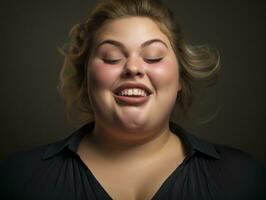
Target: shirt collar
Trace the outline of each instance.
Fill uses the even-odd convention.
[[[208,142],[195,136],[188,132],[176,123],[170,122],[169,124],[170,130],[178,136],[184,144],[189,150],[190,151],[189,156],[192,156],[198,154],[203,154],[215,159],[219,159],[221,158],[214,145],[214,144]]]
[[[188,132],[180,126],[177,124],[173,122],[169,122],[169,126],[170,130],[178,136],[189,150],[189,156],[199,155],[198,154],[198,153],[207,155],[208,156],[215,159],[220,159],[220,156],[216,150],[214,145],[204,140],[200,139],[193,135]],[[92,131],[94,127],[95,123],[91,122],[84,125],[69,136],[66,138],[58,141],[54,143],[48,144],[42,156],[42,159],[48,159],[52,157],[66,149],[67,149],[75,153],[76,153],[79,144],[84,135]]]

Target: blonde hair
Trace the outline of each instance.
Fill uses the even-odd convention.
[[[213,79],[217,74],[220,64],[219,54],[217,50],[212,49],[205,45],[197,46],[189,45],[184,38],[179,24],[175,21],[173,13],[168,9],[158,0],[104,0],[97,5],[87,18],[74,26],[71,30],[69,36],[71,42],[59,50],[64,56],[64,62],[60,74],[59,84],[57,88],[59,92],[65,100],[68,119],[86,122],[93,120],[93,113],[89,101],[87,86],[87,60],[91,52],[97,31],[105,24],[113,20],[126,17],[147,17],[151,19],[157,24],[160,29],[168,38],[174,50],[179,63],[180,80],[182,88],[177,97],[177,101],[184,114],[186,114],[193,101],[194,95],[193,83]]]

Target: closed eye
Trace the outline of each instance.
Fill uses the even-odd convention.
[[[152,59],[144,59],[145,61],[146,62],[150,64],[156,63],[160,62],[163,58],[156,58]]]
[[[111,64],[116,64],[122,59],[103,59],[104,63]]]

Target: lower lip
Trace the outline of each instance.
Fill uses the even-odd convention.
[[[141,105],[147,102],[149,98],[149,96],[132,97],[126,96],[120,96],[115,94],[114,96],[117,101],[122,104],[127,105]]]

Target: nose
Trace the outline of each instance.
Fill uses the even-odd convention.
[[[128,57],[126,62],[125,63],[123,70],[122,76],[125,78],[134,77],[136,76],[143,77],[145,73],[144,71],[144,67],[143,64],[139,58]]]

